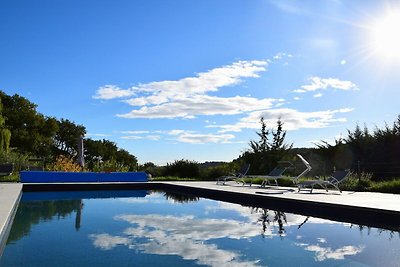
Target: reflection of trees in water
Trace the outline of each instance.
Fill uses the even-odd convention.
[[[163,194],[166,199],[172,201],[176,203],[186,203],[199,201],[200,198],[197,196],[189,194],[186,194],[168,191],[163,191],[153,190],[152,192],[156,193],[160,193]]]
[[[164,195],[167,200],[172,200],[173,202],[182,203],[186,203],[199,201],[199,197],[192,195],[178,193],[172,192],[165,192]]]
[[[311,216],[307,216],[303,222],[298,226],[298,230],[299,229],[305,224],[306,224],[306,223],[310,217]]]
[[[20,202],[9,236],[7,243],[11,243],[20,239],[24,236],[29,235],[32,226],[44,221],[50,221],[54,219],[62,219],[69,215],[73,212],[77,212],[75,224],[76,229],[79,230],[81,220],[80,216],[83,205],[82,200],[69,200],[47,201],[34,201]]]
[[[389,239],[390,240],[398,236],[399,239],[400,237],[400,231],[386,230],[388,229],[374,228],[376,229],[379,236],[384,235],[382,234],[387,234]],[[369,237],[370,234],[372,229],[375,229],[368,226],[352,224],[351,223],[350,228],[358,228],[360,232],[360,235],[363,235],[365,231]]]
[[[282,211],[270,210],[262,208],[250,207],[251,213],[255,213],[259,214],[258,222],[261,222],[262,226],[262,230],[261,234],[264,238],[266,232],[268,228],[271,224],[275,225],[276,222],[278,226],[278,232],[279,236],[283,237],[286,233],[285,231],[284,224],[287,224],[286,214]],[[390,240],[396,237],[400,238],[400,231],[396,231],[378,228],[374,228],[367,226],[354,224],[350,224],[349,228],[357,228],[360,232],[360,236],[366,232],[369,237],[370,234],[374,234],[378,233],[379,236],[386,234],[388,235],[388,239]],[[306,216],[303,222],[298,225],[297,229],[299,229],[305,225],[311,217],[310,216]],[[373,229],[377,230],[372,233],[372,232]]]
[[[251,208],[253,214],[254,212],[260,214],[260,216],[257,222],[261,222],[262,226],[262,231],[261,235],[264,237],[268,226],[269,226],[276,223],[278,224],[278,233],[281,237],[285,235],[284,223],[288,224],[287,223],[287,221],[285,213],[281,211],[272,211],[273,215],[269,214],[269,210],[268,209],[260,208]]]

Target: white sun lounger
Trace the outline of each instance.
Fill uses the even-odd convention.
[[[267,175],[254,175],[248,176],[246,177],[255,178],[262,178],[263,180],[261,186],[262,187],[264,187],[268,185],[272,185],[277,186],[278,184],[277,179],[287,178],[291,179],[293,183],[297,183],[298,179],[300,178],[309,172],[312,168],[310,164],[299,154],[297,154],[297,155],[305,166],[306,168],[298,175],[294,177],[285,176],[283,175],[286,170],[293,166],[290,162],[288,166],[280,167],[276,167]],[[269,181],[274,181],[274,184],[270,184],[272,183]]]
[[[339,189],[339,184],[343,182],[350,175],[351,171],[349,170],[338,170],[340,171],[335,171],[332,175],[325,180],[321,179],[309,180],[302,181],[302,182],[298,184],[298,191],[300,192],[301,189],[308,187],[311,187],[310,192],[311,194],[315,186],[319,186],[323,188],[328,192],[328,188],[329,186],[333,187],[339,191],[342,192],[340,188]]]
[[[218,178],[216,184],[220,184],[225,185],[225,183],[229,180],[233,180],[237,182],[242,182],[244,186],[245,183],[243,179],[246,175],[250,167],[250,164],[244,164],[237,173],[236,173],[232,175],[222,176]]]

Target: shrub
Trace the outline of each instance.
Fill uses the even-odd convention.
[[[56,158],[55,162],[47,166],[47,169],[50,171],[63,171],[74,172],[78,172],[82,171],[82,167],[76,163],[75,163],[73,159],[63,155],[61,155]]]
[[[396,179],[396,180],[387,181],[377,182],[372,184],[370,188],[370,190],[375,192],[390,193],[400,194],[400,179]]]
[[[239,167],[232,163],[224,163],[216,166],[208,167],[207,167],[201,170],[201,179],[204,180],[215,180],[219,177],[227,175],[235,175],[235,174],[239,169]]]
[[[158,166],[151,162],[148,162],[142,165],[139,165],[138,169],[139,171],[143,171],[147,173],[151,174],[152,177],[160,177],[163,175],[164,171],[164,167]]]
[[[14,165],[14,171],[17,172],[26,168],[27,165],[28,167],[28,161],[29,157],[28,155],[19,153],[14,151],[6,152],[2,151],[4,152],[0,152],[0,162],[1,164],[6,163],[13,163]]]
[[[371,173],[367,173],[363,172],[359,174],[351,174],[349,178],[345,180],[341,186],[342,190],[361,191],[367,191],[370,187],[372,183],[371,180],[373,176]]]
[[[199,164],[198,163],[194,161],[185,160],[181,159],[183,160],[177,160],[173,163],[167,165],[164,170],[163,176],[172,176],[192,178],[199,178],[200,176]]]

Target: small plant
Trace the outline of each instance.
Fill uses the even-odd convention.
[[[80,172],[82,171],[82,167],[75,162],[74,161],[73,159],[63,155],[61,155],[57,157],[54,163],[49,165],[47,169],[50,171],[59,171],[76,172]]]
[[[129,167],[117,162],[117,161],[113,159],[102,162],[103,161],[101,161],[94,163],[93,166],[92,171],[97,172],[127,172],[129,171]]]
[[[360,191],[368,191],[372,183],[371,178],[372,180],[373,175],[370,173],[361,172],[363,173],[358,174],[354,174],[349,177],[343,184],[341,187],[343,190]]]
[[[394,179],[396,180],[377,182],[372,184],[370,188],[370,190],[376,192],[389,193],[400,194],[400,179]]]

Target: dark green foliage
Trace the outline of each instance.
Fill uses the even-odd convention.
[[[372,135],[366,126],[362,129],[357,125],[354,131],[348,131],[347,138],[336,140],[335,145],[331,145],[325,142],[317,145],[317,153],[320,155],[327,170],[340,169],[344,169],[349,168],[358,173],[365,172],[374,174],[372,180],[378,181],[384,179],[389,179],[400,176],[400,115],[391,127],[387,123],[383,129],[376,128]]]
[[[376,192],[389,193],[400,194],[400,179],[393,179],[395,180],[384,181],[373,183],[368,190]]]
[[[2,147],[8,150],[8,140],[14,152],[24,157],[44,158],[47,164],[53,162],[57,156],[62,155],[73,158],[77,156],[78,139],[86,134],[86,129],[83,125],[79,125],[67,119],[58,120],[54,118],[45,116],[35,110],[38,107],[27,99],[16,94],[11,97],[0,90],[0,98],[3,103],[3,111],[0,115],[0,135],[5,137],[0,140],[0,145],[3,143]],[[95,162],[98,166],[105,162],[112,163],[120,168],[132,171],[137,169],[137,161],[136,157],[125,150],[118,148],[115,143],[108,140],[95,141],[90,139],[84,139],[85,157],[91,171]]]
[[[22,153],[27,153],[39,157],[45,157],[52,154],[53,142],[53,138],[58,129],[56,119],[50,117],[46,117],[36,111],[37,106],[25,98],[18,95],[9,96],[0,90],[0,97],[3,103],[3,114],[7,119],[6,124],[11,133],[10,147],[16,147]]]
[[[146,162],[145,164],[141,165],[139,165],[138,170],[140,171],[144,171],[150,174],[153,178],[160,177],[163,175],[164,171],[164,167],[158,166],[156,165],[152,162]]]
[[[243,155],[239,158],[244,161],[251,164],[249,173],[258,174],[266,174],[275,167],[278,163],[278,161],[284,160],[287,155],[293,144],[285,144],[286,131],[283,130],[283,122],[279,119],[277,122],[277,126],[276,130],[271,129],[267,129],[266,124],[263,117],[260,120],[261,127],[261,131],[256,133],[261,138],[257,141],[250,141],[249,145],[250,149],[242,154]]]
[[[137,169],[137,158],[133,155],[132,155],[127,151],[123,149],[118,149],[115,153],[115,160],[125,166],[129,167],[129,171],[136,171]]]
[[[55,154],[58,155],[62,154],[71,156],[76,156],[78,152],[77,150],[77,146],[80,136],[84,136],[86,133],[86,128],[82,125],[78,125],[71,121],[67,119],[62,119],[59,121],[57,121],[58,129],[54,137],[54,146],[56,151]]]
[[[177,160],[172,163],[167,165],[164,170],[163,176],[175,176],[179,177],[196,178],[200,178],[200,171],[198,162],[181,159],[183,160]]]
[[[1,97],[0,100],[0,152],[9,152],[9,149],[11,137],[11,132],[5,125],[6,118],[2,115],[2,109]]]
[[[105,139],[101,140],[93,140],[89,138],[84,140],[84,149],[85,161],[89,169],[93,169],[97,166],[104,162],[114,162],[119,165],[122,165],[128,168],[129,171],[133,171],[137,169],[137,158],[129,153],[127,150],[119,149],[115,143]]]
[[[167,191],[163,193],[166,200],[171,200],[175,203],[186,203],[195,202],[199,201],[200,198],[198,196],[186,194],[174,192],[172,192]]]
[[[78,211],[82,209],[82,200],[64,200],[60,201],[43,201],[25,202],[21,201],[18,208],[17,212],[16,217],[21,217],[25,220],[14,220],[12,230],[6,243],[12,243],[20,239],[24,236],[29,234],[31,230],[32,226],[36,225],[42,221],[46,221],[50,220],[54,218],[63,218],[71,215],[71,213],[77,212],[76,216],[78,216]],[[75,227],[79,228],[79,225],[75,225]]]
[[[227,175],[233,175],[239,170],[240,166],[234,163],[222,163],[224,164],[219,164],[219,165],[206,168],[201,171],[202,175],[201,174],[202,179],[207,180],[214,180],[219,177]]]

